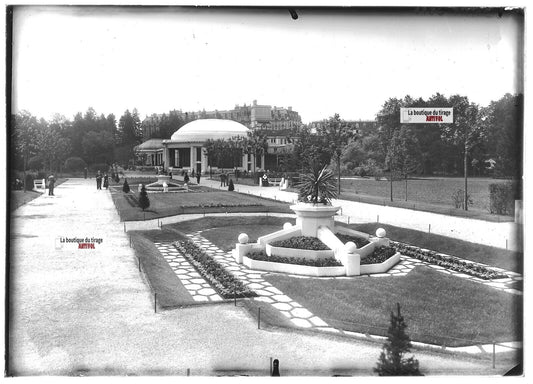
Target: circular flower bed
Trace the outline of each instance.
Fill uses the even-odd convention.
[[[357,247],[357,248],[361,248],[366,245],[370,243],[368,240],[358,237],[342,234],[336,233],[337,238],[340,240],[345,244],[350,241],[355,243]]]
[[[263,251],[256,252],[251,252],[246,255],[248,258],[259,261],[263,261],[280,263],[301,265],[317,267],[332,267],[343,266],[340,262],[334,258],[319,259],[313,260],[303,258],[283,257],[273,255],[269,256]]]
[[[325,244],[316,237],[304,236],[297,236],[284,240],[276,241],[271,243],[272,247],[293,248],[307,250],[316,250],[314,251],[323,250],[331,250]]]

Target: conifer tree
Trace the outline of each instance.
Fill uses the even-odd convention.
[[[123,192],[125,193],[129,193],[130,191],[130,189],[129,185],[127,181],[127,179],[125,179],[123,186]]]
[[[234,191],[234,184],[231,178],[228,185],[228,191]]]
[[[409,336],[405,333],[406,325],[403,317],[400,312],[400,304],[397,302],[397,314],[391,311],[391,322],[388,331],[388,338],[384,345],[377,364],[374,370],[380,376],[422,376],[419,370],[419,362],[413,357],[405,358],[405,354],[410,351],[411,343]]]
[[[142,184],[142,186],[139,197],[139,205],[143,210],[143,211],[149,207],[150,205],[150,203],[146,189],[144,184]]]

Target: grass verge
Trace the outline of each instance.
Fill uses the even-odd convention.
[[[185,288],[156,247],[153,242],[183,240],[184,238],[174,232],[154,230],[152,231],[133,231],[129,232],[131,237],[135,252],[141,263],[141,267],[152,288],[157,294],[157,299],[158,303],[161,308],[174,308],[182,305],[193,304],[194,300]]]
[[[296,278],[278,274],[270,274],[263,278],[334,327],[356,332],[376,334],[386,336],[390,313],[398,301],[401,305],[408,327],[407,332],[413,340],[434,344],[452,346],[469,345],[475,343],[503,342],[522,339],[521,327],[522,315],[522,296],[512,295],[477,283],[443,274],[426,267],[418,267],[406,276],[400,277],[362,277],[351,279],[332,279]]]

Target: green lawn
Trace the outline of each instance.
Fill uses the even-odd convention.
[[[428,204],[450,211],[462,211],[459,209],[455,209],[453,202],[452,195],[457,189],[464,189],[464,178],[419,178],[408,180],[407,187],[407,198],[408,202],[404,204],[406,195],[405,186],[405,181],[393,181],[393,200],[408,207],[414,204],[421,203],[419,208],[424,209],[423,203]],[[352,198],[356,201],[358,197],[375,197],[377,203],[390,201],[390,182],[387,180],[376,180],[372,178],[366,178],[362,179],[341,179],[341,186],[342,198]],[[469,209],[472,213],[489,214],[489,184],[496,183],[502,183],[506,180],[483,178],[470,178],[468,181],[468,190],[473,200],[473,204]]]
[[[497,248],[450,238],[425,232],[408,229],[380,223],[372,223],[345,225],[341,223],[335,224],[345,226],[367,233],[374,234],[377,228],[384,228],[387,232],[387,237],[392,240],[402,242],[443,253],[490,265],[519,273],[523,273],[523,253],[519,252],[505,250]]]
[[[495,290],[481,284],[443,274],[426,267],[419,267],[403,277],[372,277],[364,276],[351,279],[322,279],[289,277],[281,274],[270,274],[264,277],[267,281],[334,327],[357,332],[366,332],[385,336],[390,320],[390,312],[399,302],[408,327],[407,332],[413,340],[435,344],[452,346],[467,345],[474,343],[487,343],[493,340],[499,342],[521,340],[522,297]]]
[[[168,193],[149,193],[150,207],[144,212],[137,206],[138,192],[134,188],[131,193],[125,194],[118,187],[111,191],[114,202],[122,221],[153,219],[169,216],[189,213],[234,212],[290,212],[289,204],[265,199],[255,196],[226,191],[219,191],[204,187],[199,191]]]
[[[42,193],[34,191],[13,190],[10,194],[10,210],[13,211],[19,207],[29,202],[42,195]],[[55,188],[56,188],[68,179],[62,178],[58,178],[55,184]],[[46,189],[45,193],[48,194],[48,192]]]

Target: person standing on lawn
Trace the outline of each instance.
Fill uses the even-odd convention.
[[[49,181],[49,196],[54,196],[54,194],[55,178],[53,174],[51,174],[48,179]]]
[[[200,184],[201,174],[201,170],[199,170],[196,175],[197,183],[198,184]]]
[[[102,178],[101,172],[102,171],[98,170],[96,177],[97,190],[101,190]]]

